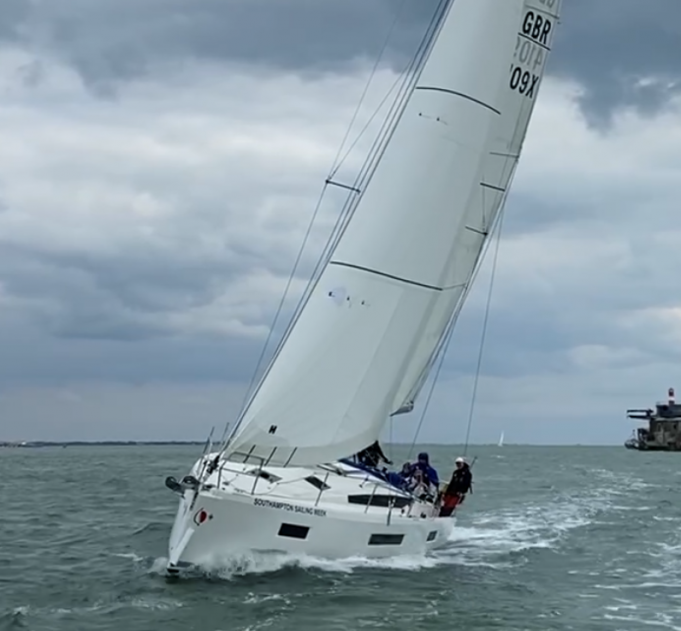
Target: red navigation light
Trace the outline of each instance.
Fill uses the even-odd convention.
[[[194,522],[198,525],[200,525],[210,518],[210,516],[205,509],[200,509],[194,516]]]

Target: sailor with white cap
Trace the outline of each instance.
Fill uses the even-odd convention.
[[[453,473],[448,487],[445,493],[459,496],[459,502],[463,501],[464,497],[469,491],[472,492],[472,473],[469,465],[463,457],[458,457],[455,462],[456,467]]]
[[[440,513],[440,517],[450,516],[456,507],[463,501],[466,494],[470,491],[472,492],[472,474],[469,466],[463,457],[458,457],[455,462],[456,467],[452,475],[451,479],[442,496],[442,503]]]

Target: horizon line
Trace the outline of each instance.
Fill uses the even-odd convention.
[[[40,445],[47,446],[74,445],[155,445],[159,446],[168,445],[204,445],[207,440],[174,440],[146,439],[142,440],[130,439],[110,439],[88,440],[77,439],[63,440],[8,440],[0,440],[0,447],[15,447]],[[611,447],[620,446],[620,443],[535,443],[505,442],[503,446],[499,446],[495,441],[490,442],[470,442],[467,446],[493,446],[501,449],[511,446],[534,447]],[[388,445],[409,447],[413,445],[445,447],[466,447],[465,442],[455,443],[423,442],[412,443],[408,442],[392,442],[384,441],[382,445]],[[212,445],[218,445],[221,441],[216,441]]]

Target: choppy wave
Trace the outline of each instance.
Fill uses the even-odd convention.
[[[274,628],[281,630],[379,628],[395,631],[425,627],[435,629],[464,628],[545,631],[596,627],[605,631],[639,631],[646,628],[681,629],[681,511],[669,458],[611,449],[552,449],[504,447],[504,458],[481,457],[476,469],[476,492],[463,508],[447,546],[429,555],[371,559],[361,557],[333,560],[275,554],[245,554],[214,560],[184,581],[165,581],[166,558],[161,558],[176,505],[160,488],[169,458],[164,450],[97,452],[40,452],[41,480],[33,478],[32,494],[5,496],[13,517],[0,523],[0,631],[69,631],[73,629],[161,628],[176,631],[198,625],[211,631],[241,631]],[[15,453],[5,477],[29,477],[35,469],[35,452]],[[105,485],[113,469],[126,471],[136,481],[135,492]],[[89,480],[72,494],[72,481]]]

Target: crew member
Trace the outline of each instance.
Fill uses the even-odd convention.
[[[357,454],[358,461],[366,466],[376,468],[382,460],[388,465],[392,465],[392,461],[387,458],[380,447],[378,440],[375,441],[375,442]]]
[[[440,513],[441,517],[450,516],[457,505],[463,502],[467,493],[472,491],[472,473],[470,467],[462,457],[456,458],[455,469],[449,483],[444,493]]]
[[[393,485],[401,489],[408,489],[410,484],[413,471],[412,465],[409,462],[405,462],[399,472],[393,471],[387,473],[387,480]]]
[[[427,452],[422,452],[418,454],[417,461],[412,465],[413,469],[421,471],[423,480],[427,484],[436,488],[439,486],[439,478],[437,472],[429,463],[429,456]]]

